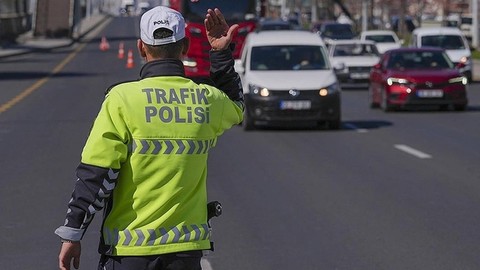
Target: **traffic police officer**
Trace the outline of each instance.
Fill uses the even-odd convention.
[[[235,24],[229,27],[219,9],[207,10],[205,25],[209,42],[211,46],[211,78],[216,87],[196,83],[185,77],[181,56],[188,50],[188,41],[185,37],[185,21],[181,14],[174,10],[164,7],[155,7],[142,15],[140,26],[141,37],[136,43],[141,55],[147,62],[141,69],[139,80],[121,83],[110,88],[99,112],[82,153],[81,162],[76,171],[78,178],[70,201],[64,225],[54,231],[63,241],[59,257],[59,269],[70,269],[71,261],[76,269],[80,265],[80,242],[95,213],[104,208],[101,242],[99,250],[101,254],[99,269],[201,269],[200,262],[202,251],[210,249],[210,228],[207,222],[207,197],[206,186],[208,153],[215,145],[218,136],[243,119],[243,98],[240,80],[233,67],[234,62],[230,48],[232,34],[239,26]]]

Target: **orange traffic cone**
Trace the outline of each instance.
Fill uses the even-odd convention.
[[[120,42],[118,52],[118,57],[119,59],[123,59],[125,55],[124,47],[124,43],[122,42]]]
[[[132,68],[134,67],[133,52],[131,48],[128,52],[127,59],[127,63],[126,68]]]
[[[99,46],[100,50],[103,51],[107,51],[110,47],[110,46],[105,36],[103,36],[101,40],[101,42]]]

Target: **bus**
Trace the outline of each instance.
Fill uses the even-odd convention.
[[[257,20],[256,11],[256,0],[247,0],[243,1],[231,0],[215,0],[192,2],[189,0],[169,0],[169,6],[179,11],[185,17],[186,23],[186,35],[190,41],[190,47],[187,54],[183,60],[186,76],[193,80],[201,82],[208,79],[210,67],[209,52],[211,48],[208,42],[204,25],[204,21],[207,9],[212,8],[219,8],[222,12],[228,24],[239,24],[239,28],[235,34],[232,43],[236,44],[233,53],[234,58],[238,59],[247,34],[255,30]]]

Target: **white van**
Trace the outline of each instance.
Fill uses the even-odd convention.
[[[243,123],[244,130],[250,130],[260,125],[289,126],[302,123],[308,123],[314,126],[324,122],[332,129],[339,129],[341,124],[340,93],[341,89],[329,60],[326,47],[319,35],[307,31],[278,30],[254,32],[248,34],[241,54],[241,58],[236,61],[235,68],[240,75],[242,81],[245,98],[245,115]]]
[[[471,81],[472,80],[473,68],[471,53],[468,42],[461,30],[455,27],[434,27],[430,28],[427,27],[423,28],[418,28],[413,31],[410,43],[410,47],[439,47],[444,49],[452,61],[457,65],[461,63],[465,66],[459,70]]]

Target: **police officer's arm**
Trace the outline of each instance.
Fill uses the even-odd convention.
[[[210,68],[211,77],[216,87],[225,92],[230,99],[237,102],[243,109],[243,94],[242,87],[239,75],[234,71],[234,61],[231,48],[231,43],[233,32],[238,28],[238,24],[235,24],[229,27],[223,15],[219,9],[209,9],[204,22],[208,39],[212,49],[210,52],[211,70]]]
[[[80,241],[93,218],[96,212],[100,211],[108,200],[115,186],[121,163],[126,159],[127,153],[127,142],[129,137],[125,122],[123,120],[121,109],[120,98],[114,97],[115,93],[110,92],[108,95],[95,121],[83,151],[81,163],[77,168],[76,172],[78,178],[71,199],[68,204],[68,209],[64,225],[60,227],[54,232],[63,239],[75,241]]]
[[[102,210],[112,191],[118,174],[116,170],[99,167],[82,163],[77,168],[77,180],[70,200],[68,204],[68,209],[64,225],[58,228],[55,233],[65,240],[80,241],[93,218],[96,212]]]

